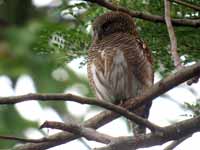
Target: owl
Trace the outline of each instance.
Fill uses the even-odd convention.
[[[110,12],[97,17],[94,21],[92,25],[93,33],[93,37],[91,46],[88,51],[88,64],[87,68],[88,72],[88,76],[90,84],[95,93],[98,100],[102,100],[118,104],[130,98],[136,97],[141,94],[152,86],[153,82],[153,78],[152,59],[151,53],[144,42],[140,40],[133,18],[127,14],[120,12]],[[151,103],[149,103],[137,109],[132,111],[141,117],[148,118]],[[134,126],[133,130],[135,134],[145,133],[145,127],[141,126]]]

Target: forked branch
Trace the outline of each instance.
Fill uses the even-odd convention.
[[[170,40],[170,49],[172,57],[172,59],[174,62],[174,66],[178,69],[180,69],[182,67],[181,62],[180,56],[179,55],[177,51],[177,41],[174,29],[172,25],[170,11],[170,1],[168,0],[164,0],[165,8],[165,20],[167,27],[168,32]]]
[[[159,96],[178,85],[200,74],[200,62],[196,64],[191,66],[186,67],[171,75],[162,80],[157,83],[146,93],[142,96],[137,97],[133,99],[128,100],[126,103],[125,107],[128,108],[137,108],[142,105],[146,102],[152,101],[155,98]],[[42,150],[50,148],[70,141],[80,137],[81,136],[75,135],[74,135],[64,132],[47,137],[50,139],[55,141],[53,141],[38,143],[26,144],[19,147],[18,146],[18,150],[25,150],[30,149],[28,150],[33,150],[37,149],[38,150]],[[84,122],[83,126],[96,129],[104,125],[120,116],[120,115],[113,112],[107,111],[105,111]],[[0,101],[4,99],[5,98],[1,98]]]
[[[171,2],[175,2],[176,3],[187,7],[193,9],[197,11],[200,11],[200,6],[198,5],[193,4],[185,1],[186,0],[182,1],[184,0],[170,0]]]
[[[133,11],[129,10],[126,8],[118,6],[113,5],[113,4],[108,2],[104,0],[83,0],[85,1],[95,3],[108,9],[115,11],[121,11],[126,13],[133,17],[140,18],[148,21],[155,22],[165,23],[164,17],[162,16],[157,15],[153,15],[149,13],[145,13],[138,11]],[[200,19],[172,19],[172,21],[173,25],[178,26],[186,26],[199,27],[200,25]]]

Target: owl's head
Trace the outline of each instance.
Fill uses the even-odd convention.
[[[125,33],[134,34],[136,33],[135,24],[133,18],[127,14],[126,14],[122,12],[110,12],[98,17],[97,17],[93,23],[92,28],[93,26],[94,37],[96,40],[100,40],[104,37],[110,35],[114,33],[121,32]]]

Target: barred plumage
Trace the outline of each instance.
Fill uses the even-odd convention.
[[[90,83],[94,90],[98,100],[103,100],[110,101],[114,103],[119,103],[119,101],[134,97],[142,93],[149,88],[153,84],[153,80],[152,59],[151,54],[145,43],[141,41],[136,31],[134,20],[128,15],[121,12],[111,12],[98,17],[93,24],[94,35],[92,44],[88,52],[88,75]],[[148,104],[134,111],[139,115],[146,118],[148,117],[149,111],[151,104]],[[135,131],[138,132],[144,132],[144,128],[142,127],[141,131]]]

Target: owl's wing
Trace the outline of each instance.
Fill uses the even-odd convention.
[[[89,56],[88,65],[88,75],[89,81],[91,86],[95,92],[97,98],[101,100],[115,100],[116,93],[116,88],[120,82],[115,82],[117,79],[118,81],[120,80],[116,78],[120,78],[120,76],[115,76],[116,71],[115,73],[114,71],[116,67],[114,65],[116,60],[115,57],[117,55],[116,52],[117,52],[116,47],[106,44],[105,43],[109,41],[103,42],[90,47],[88,55]],[[119,74],[119,73],[120,72],[116,73]]]
[[[152,86],[154,77],[153,69],[152,65],[153,61],[151,52],[150,50],[144,42],[137,37],[138,38],[130,38],[129,41],[129,48],[124,50],[129,66],[132,70],[133,75],[136,77],[141,84],[142,85],[142,89],[141,90],[143,91],[147,89]]]
[[[129,66],[132,70],[133,75],[135,76],[140,83],[139,94],[142,94],[150,88],[153,84],[154,75],[153,70],[152,64],[153,62],[152,55],[150,50],[144,42],[139,39],[139,37],[135,38],[136,37],[131,38],[130,36],[129,41],[129,47],[126,49],[124,49],[124,52],[126,56],[128,63]],[[149,102],[135,110],[134,111],[136,114],[145,118],[148,118],[151,105],[152,105],[152,102]],[[142,133],[145,133],[145,127],[143,126],[137,126],[137,124],[134,130],[134,134]]]
[[[135,90],[139,90],[143,92],[144,90],[152,85],[153,79],[153,74],[151,62],[151,53],[148,53],[148,49],[145,45],[141,45],[142,43],[135,38],[128,34],[119,33],[114,36],[107,37],[100,42],[93,44],[89,50],[88,73],[90,84],[96,92],[94,81],[95,76],[102,80],[102,84],[108,89],[117,90],[120,96],[119,89],[114,87],[120,87],[121,84],[123,89],[126,93],[124,92],[126,98],[135,96],[135,92],[131,91],[133,93],[129,94],[130,92],[128,89],[130,88],[124,85],[135,84],[131,87]],[[98,73],[92,71],[95,64],[95,69]],[[112,81],[108,78],[111,76]],[[100,78],[103,76],[105,78]],[[128,78],[128,83],[127,84],[127,79]],[[125,77],[124,79],[121,77]],[[106,79],[106,81],[103,80]]]

